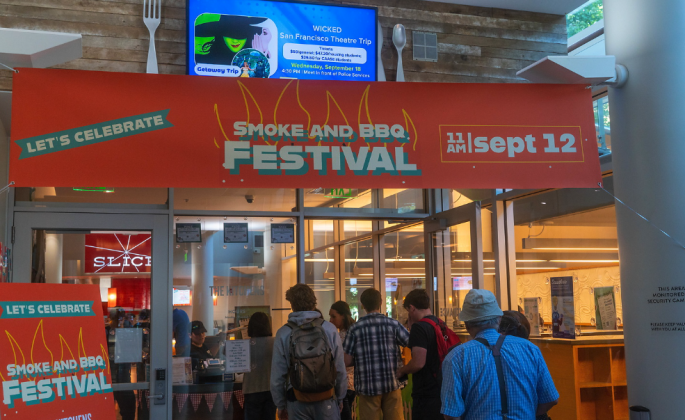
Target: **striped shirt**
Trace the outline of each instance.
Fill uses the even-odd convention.
[[[457,347],[447,355],[443,363],[442,406],[441,413],[453,417],[461,417],[461,420],[502,420],[500,393],[495,363],[491,350],[476,340],[472,340]],[[537,406],[557,400],[559,396],[539,348],[527,340],[508,335],[502,344],[501,353],[509,412],[507,419],[514,420],[528,420],[535,419]],[[477,338],[485,338],[490,345],[494,346],[500,334],[494,329],[488,329],[478,333]]]
[[[355,389],[359,394],[369,396],[379,395],[394,391],[399,388],[399,383],[396,378],[396,374],[400,357],[400,346],[406,347],[408,343],[409,333],[398,321],[378,313],[372,313],[363,317],[357,322],[351,326],[343,343],[343,349],[346,354],[353,356],[355,361],[354,382]]]

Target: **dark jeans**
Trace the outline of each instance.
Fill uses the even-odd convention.
[[[354,401],[356,397],[356,392],[348,389],[346,397],[343,400],[343,408],[340,416],[341,420],[352,420],[352,406]]]
[[[444,417],[441,413],[441,399],[438,397],[413,397],[412,417],[413,419],[430,420],[444,420]]]
[[[276,415],[277,408],[274,403],[270,391],[265,391],[263,392],[244,394],[244,400],[245,420],[274,420]]]

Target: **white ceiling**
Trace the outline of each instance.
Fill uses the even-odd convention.
[[[516,10],[561,15],[566,15],[583,4],[588,0],[427,0],[430,1],[438,1],[448,3],[474,6]]]

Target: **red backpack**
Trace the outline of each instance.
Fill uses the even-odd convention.
[[[460,339],[452,330],[448,328],[444,321],[438,318],[438,322],[437,324],[431,319],[426,317],[420,320],[429,324],[434,328],[436,336],[438,354],[440,359],[440,364],[441,364],[451,349],[460,344]]]

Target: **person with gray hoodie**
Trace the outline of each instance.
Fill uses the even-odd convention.
[[[330,345],[336,372],[334,393],[332,397],[321,401],[313,402],[298,401],[292,386],[288,379],[288,373],[290,362],[290,338],[293,328],[287,324],[282,327],[277,331],[274,344],[271,373],[270,387],[273,400],[278,410],[278,419],[301,420],[339,420],[343,401],[347,392],[347,377],[342,346],[336,327],[328,321],[323,320],[322,327]],[[297,284],[289,289],[286,293],[286,298],[290,303],[293,312],[288,316],[288,322],[299,326],[323,317],[316,309],[317,299],[312,289],[304,284]]]

